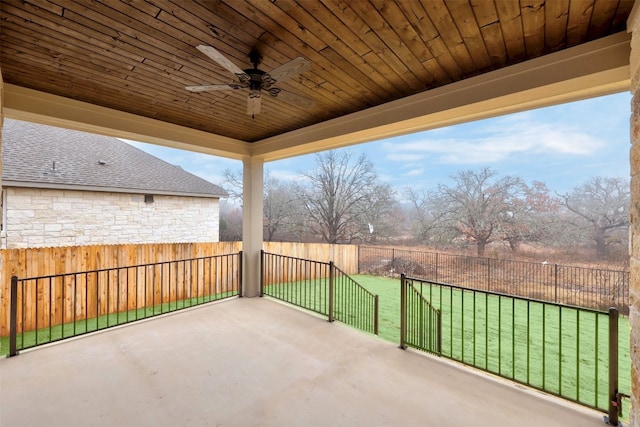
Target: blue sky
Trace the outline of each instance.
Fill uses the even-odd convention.
[[[500,176],[509,175],[518,176],[529,182],[536,180],[545,182],[552,191],[565,192],[594,176],[629,178],[629,161],[630,133],[629,128],[631,95],[627,92],[618,94],[530,111],[353,146],[346,148],[356,154],[365,153],[374,164],[379,177],[399,190],[407,187],[428,189],[440,183],[447,183],[451,176],[462,170],[490,167],[496,170]],[[241,172],[242,162],[212,156],[134,142],[135,146],[214,183],[223,185],[222,172],[226,169]],[[267,163],[265,168],[272,176],[281,179],[297,179],[301,172],[314,167],[314,155],[308,155]]]

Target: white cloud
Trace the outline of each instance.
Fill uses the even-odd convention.
[[[394,150],[394,151],[386,155],[387,160],[391,161],[404,162],[413,162],[420,161],[424,159],[424,155],[416,153],[412,153],[398,152],[400,150]],[[394,148],[390,146],[396,146],[392,143],[385,143],[385,145],[389,145],[389,150]]]
[[[484,164],[505,161],[515,156],[540,155],[556,156],[561,155],[586,156],[595,154],[606,142],[575,127],[535,122],[524,115],[517,120],[512,117],[494,122],[489,126],[478,127],[467,133],[457,131],[457,136],[447,138],[443,133],[437,138],[432,138],[429,132],[382,144],[382,148],[389,153],[386,157],[391,161],[407,161],[419,159],[427,159],[431,162],[453,164]]]
[[[277,169],[273,170],[269,169],[265,172],[271,177],[281,181],[299,181],[307,179],[298,172],[290,170],[284,169]]]
[[[419,168],[417,169],[413,169],[409,171],[404,174],[406,176],[422,176],[424,173],[425,172],[423,168]]]

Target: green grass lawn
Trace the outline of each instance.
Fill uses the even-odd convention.
[[[79,320],[36,330],[30,331],[17,335],[17,349],[20,350],[99,330],[174,311],[233,296],[237,293],[234,291],[160,304],[150,307],[129,310],[102,316]],[[0,338],[0,356],[8,355],[9,351],[9,336]]]
[[[605,315],[547,304],[441,287],[425,288],[423,292],[432,305],[442,312],[442,355],[585,404],[603,409],[608,408],[608,319]],[[400,339],[400,279],[358,275],[353,278],[371,292],[380,296],[379,317],[379,336],[397,344]],[[630,387],[629,325],[627,317],[619,316],[619,390],[628,394]]]
[[[334,319],[367,332],[373,332],[375,319],[375,297],[371,292],[355,283],[347,276],[339,275],[334,284],[334,307],[333,311]],[[327,278],[320,278],[293,282],[288,282],[269,285],[264,288],[265,295],[273,297],[318,313],[327,316],[329,312],[328,304],[329,298],[329,282]]]

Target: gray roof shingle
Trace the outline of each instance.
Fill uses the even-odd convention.
[[[2,131],[2,175],[3,185],[12,184],[34,187],[65,188],[79,187],[96,191],[109,191],[181,195],[203,197],[224,197],[228,195],[224,189],[115,138],[15,120],[5,119]]]

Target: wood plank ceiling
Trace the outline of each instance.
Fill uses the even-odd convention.
[[[321,122],[623,31],[634,0],[422,0],[350,0],[232,0],[226,1],[144,0],[1,0],[0,5],[0,68],[4,82],[250,142]],[[315,107],[303,109],[264,95],[262,113],[252,118],[245,113],[248,90],[191,93],[184,86],[234,82],[234,76],[194,48],[198,44],[212,45],[241,68],[251,68],[247,54],[256,48],[264,58],[260,68],[268,71],[300,55],[311,61],[311,69],[279,85],[282,89],[315,100]]]

